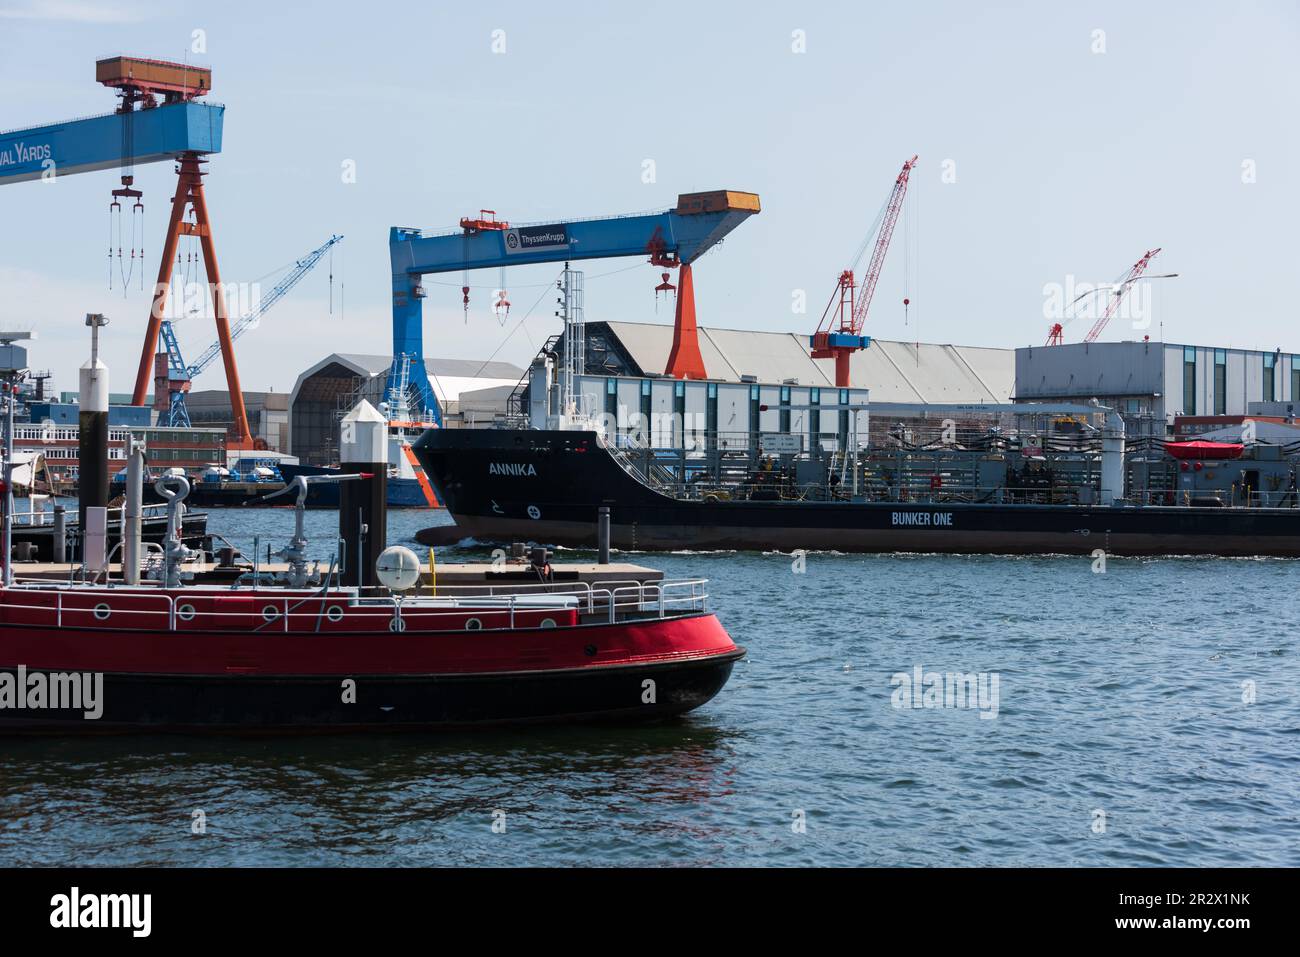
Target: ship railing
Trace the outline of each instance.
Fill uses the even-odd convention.
[[[839,484],[778,482],[750,484],[706,482],[676,483],[656,483],[657,490],[679,501],[727,502],[752,501],[807,502],[875,502],[905,505],[1000,504],[1066,505],[1098,508],[1101,497],[1096,488],[1086,485],[1021,486],[999,485],[987,486],[956,482],[932,482],[929,475],[919,475],[903,482],[873,476],[861,483],[855,493],[850,480]],[[1191,506],[1216,497],[1224,508],[1254,508],[1291,509],[1300,508],[1300,491],[1288,489],[1270,491],[1244,490],[1230,491],[1209,489],[1199,492],[1193,490],[1153,488],[1127,495],[1123,500],[1127,504],[1146,506]]]
[[[625,582],[575,583],[566,591],[522,594],[485,595],[481,589],[463,596],[386,596],[330,595],[318,591],[279,596],[269,591],[257,591],[258,608],[227,611],[197,610],[184,594],[150,593],[147,589],[115,588],[112,593],[133,602],[157,603],[155,607],[125,607],[102,600],[91,606],[83,600],[70,608],[66,596],[104,596],[103,590],[44,582],[17,583],[13,590],[53,592],[56,627],[63,628],[66,612],[91,613],[96,627],[113,627],[113,622],[128,622],[127,627],[156,627],[164,617],[167,632],[178,632],[178,624],[221,623],[236,619],[243,630],[253,633],[304,633],[303,624],[308,632],[320,632],[323,621],[338,622],[346,606],[348,618],[387,621],[388,630],[401,633],[407,629],[406,614],[418,613],[422,622],[444,618],[463,619],[466,610],[506,611],[509,629],[516,628],[518,612],[574,609],[592,615],[601,612],[613,623],[621,616],[655,614],[658,618],[707,610],[707,579],[660,582],[632,581]],[[48,611],[48,606],[0,601],[1,611]],[[249,618],[262,620],[248,628]]]
[[[697,580],[658,582],[637,582],[605,589],[597,589],[597,593],[605,593],[609,623],[615,623],[619,609],[644,614],[648,612],[662,618],[675,614],[706,611],[707,607],[707,580]]]

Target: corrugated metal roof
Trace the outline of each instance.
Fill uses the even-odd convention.
[[[854,353],[851,362],[851,380],[854,387],[869,388],[873,402],[927,402],[931,403],[972,402],[1004,403],[1009,401],[1014,389],[1014,350],[873,339],[868,349]],[[816,360],[833,374],[833,360]]]
[[[777,383],[789,378],[798,379],[800,384],[824,386],[834,384],[818,366],[796,335],[789,333],[752,331],[699,327],[699,343],[706,370],[711,378],[727,381],[739,381],[743,375],[752,375],[766,383]],[[669,325],[608,321],[607,325],[639,366],[648,373],[659,372],[666,367],[672,344],[673,328]]]
[[[728,378],[739,379],[740,375],[754,375],[762,382],[779,382],[789,378],[797,379],[800,385],[827,387],[834,385],[833,365],[828,375],[811,356],[806,346],[807,338],[788,333],[770,333],[725,329],[702,329],[701,336],[711,341],[726,358],[737,374]],[[712,376],[716,374],[706,358],[706,370]]]
[[[872,402],[1008,403],[1014,391],[1015,350],[873,339],[870,348],[856,352],[851,359],[851,386],[869,389]],[[709,377],[725,381],[739,381],[742,375],[755,375],[761,383],[775,383],[794,378],[802,385],[834,386],[834,360],[812,358],[808,334],[699,327],[700,348]],[[612,321],[605,323],[640,367],[649,373],[664,369],[672,344],[672,327],[668,325]]]

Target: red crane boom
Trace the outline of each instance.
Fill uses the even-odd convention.
[[[862,335],[869,308],[907,189],[909,177],[919,157],[915,156],[904,163],[879,218],[880,225],[871,259],[860,287],[855,280],[854,269],[847,269],[840,274],[836,289],[821,318],[817,331],[811,338],[813,358],[835,358],[836,387],[847,388],[850,384],[850,358],[852,353],[867,346],[870,338]],[[865,242],[854,263],[855,269],[866,246]]]
[[[1083,341],[1089,343],[1095,341],[1102,332],[1130,288],[1143,273],[1153,258],[1160,252],[1161,247],[1148,251],[1132,266],[1128,272],[1116,285],[1114,295],[1101,316],[1097,320]]]

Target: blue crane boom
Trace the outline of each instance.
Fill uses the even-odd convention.
[[[124,114],[120,112],[34,127],[0,132],[0,184],[12,183],[117,168],[127,159],[137,165],[172,160],[184,152],[204,155],[221,152],[224,106],[190,100]],[[123,148],[123,124],[129,121],[132,125],[133,146],[128,158]]]
[[[260,301],[254,309],[239,319],[231,328],[231,340],[238,339],[243,333],[256,324],[263,314],[271,308],[317,265],[321,258],[337,243],[344,238],[340,235],[332,235],[328,241],[295,263],[284,279],[273,287],[269,295]],[[198,375],[220,356],[221,346],[219,341],[214,341],[187,370],[191,377]]]
[[[164,319],[159,326],[166,359],[165,371],[160,360],[156,365],[155,388],[156,406],[168,426],[190,427],[190,423],[184,394],[189,390],[192,379],[209,367],[223,353],[220,340],[215,341],[191,364],[185,363],[170,320]],[[257,323],[264,314],[278,302],[313,269],[332,247],[343,239],[343,235],[332,235],[328,241],[295,262],[287,275],[248,313],[240,318],[231,328],[230,339],[235,340]],[[165,394],[166,406],[160,405]]]
[[[681,195],[676,208],[652,213],[514,226],[493,220],[461,220],[461,230],[430,236],[415,228],[393,227],[390,231],[390,256],[392,271],[394,366],[389,378],[389,390],[393,389],[400,356],[407,356],[410,363],[410,384],[416,391],[416,401],[426,418],[441,426],[441,410],[426,373],[423,356],[422,301],[425,295],[421,275],[516,265],[646,255],[653,264],[666,267],[687,267],[760,208],[756,194],[725,190]]]

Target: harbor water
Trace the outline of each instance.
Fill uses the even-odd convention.
[[[651,727],[557,727],[446,734],[279,737],[152,737],[9,739],[0,752],[0,865],[932,865],[1300,865],[1300,601],[1295,560],[1025,558],[895,555],[685,553],[629,556],[675,577],[708,577],[713,608],[747,655],[717,699],[675,723]],[[283,545],[293,527],[290,509],[212,509],[209,528],[240,544]],[[389,513],[389,542],[414,545],[414,532],[447,516],[415,509]],[[337,530],[334,512],[307,514],[315,554],[326,561]],[[485,559],[488,549],[439,548],[440,561]]]

